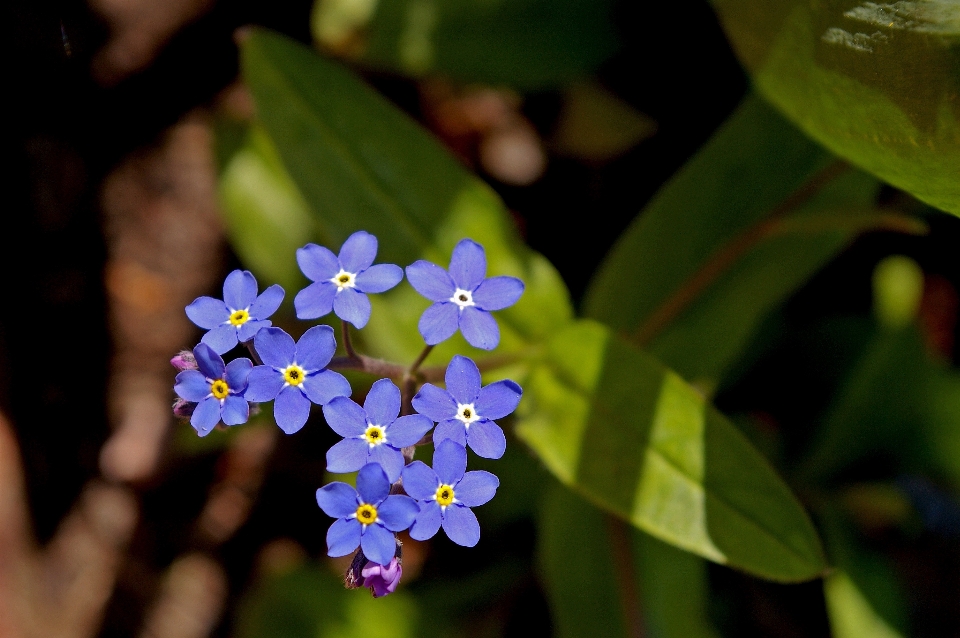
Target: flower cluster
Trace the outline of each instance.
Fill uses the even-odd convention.
[[[379,247],[375,236],[360,230],[346,239],[338,254],[312,243],[297,250],[297,263],[311,283],[294,297],[294,307],[299,320],[317,319],[332,312],[341,320],[346,357],[335,357],[337,342],[332,327],[320,324],[307,329],[298,341],[269,320],[283,302],[284,290],[275,284],[259,294],[256,279],[249,271],[232,271],[223,284],[223,300],[202,296],[185,308],[189,319],[207,331],[192,352],[183,351],[170,361],[177,369],[175,415],[188,419],[201,437],[218,427],[246,423],[253,405],[273,401],[273,419],[286,434],[294,434],[307,423],[312,404],[320,405],[327,423],[342,438],[325,453],[329,473],[356,473],[356,488],[338,480],[316,490],[317,503],[326,514],[336,519],[327,532],[328,555],[335,557],[356,553],[346,577],[347,587],[368,587],[376,598],[394,592],[402,573],[401,545],[396,534],[407,530],[416,541],[432,538],[441,528],[454,543],[472,547],[480,540],[480,527],[472,509],[493,499],[500,481],[487,471],[467,471],[468,448],[481,458],[498,459],[505,453],[506,437],[496,421],[514,412],[523,393],[519,385],[506,379],[482,387],[480,368],[470,358],[455,355],[443,371],[444,388],[421,381],[441,378],[438,370],[431,377],[418,368],[432,347],[460,331],[471,346],[491,351],[500,341],[499,328],[491,313],[514,304],[523,293],[523,281],[506,275],[487,278],[484,247],[467,238],[456,244],[448,270],[422,259],[402,269],[394,264],[373,264]],[[415,290],[433,303],[422,314],[418,327],[427,347],[413,365],[407,366],[371,359],[352,351],[347,323],[358,329],[367,325],[372,311],[368,295],[388,291],[401,282],[404,273]],[[337,369],[356,369],[378,375],[361,404],[351,399],[352,387]],[[432,465],[413,459],[418,446],[434,445]],[[239,344],[246,347],[252,357],[222,358]]]

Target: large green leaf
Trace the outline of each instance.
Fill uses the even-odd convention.
[[[587,74],[614,51],[617,42],[611,16],[612,2],[604,0],[318,0],[313,13],[312,28],[315,39],[323,45],[347,54],[366,65],[417,76],[429,73],[443,74],[467,82],[503,83],[523,89],[539,89],[556,85]]]
[[[753,76],[757,88],[796,124],[831,150],[894,185],[941,209],[960,215],[960,64],[960,15],[955,0],[921,0],[912,2],[878,3],[853,0],[817,2],[802,0],[774,3],[757,0],[716,0],[712,1],[736,51]]]
[[[280,35],[256,30],[245,42],[242,55],[244,77],[256,101],[258,121],[314,221],[316,234],[300,238],[301,245],[322,235],[335,248],[353,231],[364,229],[381,238],[378,260],[406,265],[421,257],[445,265],[455,244],[467,235],[486,246],[489,275],[512,275],[524,279],[527,288],[519,303],[496,314],[501,328],[501,345],[494,356],[517,356],[570,320],[572,313],[568,293],[556,270],[541,256],[526,248],[502,202],[491,189],[464,169],[429,133],[340,65]],[[408,361],[424,346],[416,329],[417,319],[429,303],[405,285],[374,299],[374,313],[364,334],[372,354]],[[429,361],[447,361],[455,351],[481,358],[489,354],[469,348],[459,335],[436,348]],[[256,244],[256,232],[232,231],[233,238]],[[235,163],[248,157],[241,151],[227,166],[226,177],[237,171]],[[288,265],[292,253],[273,256]]]
[[[923,225],[905,218],[871,210],[879,185],[874,178],[858,171],[835,172],[828,155],[756,98],[749,98],[696,157],[654,198],[611,251],[589,290],[586,308],[590,315],[619,330],[650,351],[684,377],[710,389],[747,343],[764,318],[861,232],[878,229],[919,232]],[[790,198],[805,183],[807,190]]]
[[[647,354],[615,338],[605,326],[589,321],[582,321],[559,333],[549,344],[543,358],[528,377],[516,432],[538,455],[555,476],[599,506],[660,539],[714,561],[775,580],[794,581],[817,577],[826,568],[816,532],[803,509],[779,476],[736,428],[695,390]]]

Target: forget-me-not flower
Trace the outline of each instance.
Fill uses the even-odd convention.
[[[419,510],[416,501],[408,496],[389,494],[391,485],[381,466],[375,462],[362,467],[357,476],[356,489],[343,482],[333,482],[317,490],[316,495],[318,505],[328,515],[338,519],[330,527],[327,534],[328,555],[332,557],[346,556],[360,546],[368,560],[387,566],[394,557],[396,549],[394,533],[408,529],[413,522]]]
[[[362,586],[370,589],[374,598],[382,597],[394,592],[402,576],[402,566],[395,556],[388,565],[383,565],[370,561],[365,564],[361,571],[361,576],[363,580]]]
[[[334,311],[339,318],[352,324],[357,328],[363,328],[368,322],[371,312],[371,305],[366,293],[379,293],[391,289],[399,283],[403,276],[401,267],[391,264],[373,264],[378,248],[377,237],[364,231],[358,231],[346,239],[337,257],[327,248],[311,243],[297,250],[296,257],[301,271],[314,282],[299,292],[294,301],[297,317],[301,319],[315,319]]]
[[[499,485],[499,480],[492,473],[481,470],[466,472],[467,460],[466,450],[460,445],[448,439],[438,444],[435,449],[432,468],[417,460],[405,467],[402,473],[403,485],[406,492],[418,501],[420,510],[410,530],[410,536],[417,540],[426,540],[435,535],[441,526],[451,540],[460,545],[471,547],[476,545],[480,536],[479,522],[470,508],[485,504],[493,498]]]
[[[337,396],[349,396],[352,391],[348,382],[340,373],[326,369],[337,347],[332,328],[328,326],[316,326],[307,330],[296,344],[292,337],[279,328],[267,328],[260,331],[254,339],[254,347],[264,364],[256,367],[251,371],[245,396],[251,401],[262,402],[275,399],[274,416],[279,427],[289,435],[301,429],[308,419],[311,403],[325,405]]]
[[[226,353],[240,342],[246,342],[253,338],[259,330],[273,324],[267,319],[279,308],[284,296],[284,291],[280,285],[271,285],[258,296],[256,278],[248,271],[235,270],[226,277],[223,287],[223,300],[205,296],[199,297],[186,307],[186,313],[189,319],[198,326],[209,331],[200,340],[219,354]]]
[[[459,327],[469,345],[489,351],[497,346],[500,338],[498,325],[489,312],[512,306],[523,293],[524,285],[520,279],[507,276],[486,278],[486,258],[483,246],[469,239],[463,239],[455,247],[451,258],[449,272],[437,265],[423,260],[418,261],[406,268],[407,278],[416,291],[435,303],[426,309],[419,320],[419,331],[428,345],[435,345],[452,336]]]
[[[380,463],[391,483],[399,479],[404,463],[402,448],[416,444],[426,432],[433,428],[433,421],[426,416],[415,414],[399,417],[401,406],[401,394],[399,388],[389,379],[380,379],[372,385],[362,408],[348,397],[337,397],[322,407],[324,416],[332,429],[345,438],[327,451],[327,470],[336,473],[354,472],[370,462]]]
[[[505,451],[506,441],[503,431],[494,421],[513,412],[519,403],[522,393],[520,386],[511,380],[498,381],[481,388],[481,375],[475,363],[466,357],[456,354],[448,365],[445,375],[446,391],[430,384],[424,384],[412,401],[413,407],[419,412],[438,422],[432,438],[435,444],[449,438],[461,445],[468,446],[482,458],[499,459]]]
[[[177,395],[188,402],[197,402],[189,420],[200,436],[206,436],[221,420],[227,425],[235,425],[245,423],[249,415],[249,406],[244,394],[248,386],[248,379],[253,367],[252,361],[245,358],[236,359],[225,365],[223,359],[207,344],[201,343],[194,348],[193,353],[198,369],[187,369],[177,375],[174,389]]]

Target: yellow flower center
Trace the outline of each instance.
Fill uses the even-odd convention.
[[[472,423],[480,418],[473,404],[459,404],[456,416],[467,428]]]
[[[229,318],[229,322],[234,326],[238,326],[242,325],[247,322],[250,318],[249,312],[244,309],[240,309],[242,310],[237,310],[232,313]]]
[[[344,288],[355,287],[355,273],[350,273],[342,270],[329,280],[338,287],[338,292],[342,291]]]
[[[211,385],[211,392],[214,397],[219,400],[223,400],[228,396],[229,390],[228,384],[223,379],[217,379]]]
[[[386,441],[384,428],[378,425],[369,425],[364,434],[364,436],[369,444],[372,446],[378,445]]]
[[[299,386],[305,380],[306,374],[303,368],[295,364],[292,364],[282,371],[285,382],[293,386]]]
[[[374,524],[377,520],[377,509],[373,506],[369,504],[361,504],[356,511],[356,517],[359,522],[364,525]]]
[[[437,490],[435,497],[437,502],[441,507],[445,507],[453,503],[455,495],[452,485],[441,484]]]

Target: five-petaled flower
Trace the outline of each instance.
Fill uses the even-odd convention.
[[[408,496],[400,495],[390,495],[390,483],[380,464],[370,463],[361,468],[357,476],[357,489],[343,482],[333,482],[317,490],[316,495],[318,505],[328,515],[338,519],[330,527],[327,534],[328,555],[332,557],[344,556],[351,553],[359,546],[368,559],[381,565],[388,565],[394,557],[396,549],[395,533],[408,529],[413,522],[419,510],[416,501]]]
[[[224,354],[236,346],[238,342],[246,342],[253,338],[261,328],[270,327],[271,323],[268,319],[278,308],[284,297],[284,290],[278,285],[271,285],[258,296],[256,278],[248,271],[233,270],[225,279],[223,288],[224,301],[207,296],[199,297],[186,307],[186,313],[189,319],[198,326],[209,331],[200,340],[219,354]]]
[[[380,379],[372,385],[362,408],[348,397],[336,397],[323,407],[324,416],[332,429],[345,438],[333,446],[327,453],[327,470],[338,473],[353,472],[371,462],[379,463],[383,468],[389,480],[394,483],[400,476],[404,463],[402,448],[416,444],[433,426],[433,421],[426,416],[415,414],[399,417],[401,406],[401,394],[399,388],[389,379]]]
[[[206,436],[221,420],[227,425],[235,425],[245,423],[249,415],[249,405],[244,395],[253,366],[250,360],[245,358],[236,359],[225,365],[223,359],[208,345],[200,343],[192,351],[199,369],[186,369],[177,375],[174,389],[177,395],[188,402],[197,402],[189,420],[200,436]]]
[[[311,243],[297,250],[297,261],[302,272],[314,282],[299,292],[294,301],[297,317],[301,319],[315,319],[334,311],[339,318],[361,329],[367,324],[371,313],[371,305],[366,293],[379,293],[391,289],[399,283],[403,276],[401,267],[391,264],[373,264],[378,248],[376,237],[364,231],[358,231],[346,239],[337,257],[329,249]]]
[[[448,439],[438,444],[433,457],[433,470],[419,460],[407,465],[402,472],[404,490],[420,504],[420,510],[410,530],[410,536],[417,540],[425,540],[433,537],[441,526],[450,539],[460,545],[471,547],[476,545],[480,536],[479,522],[470,508],[485,504],[493,498],[500,483],[494,474],[481,470],[466,472],[467,452],[462,446]]]
[[[481,388],[481,375],[475,363],[467,357],[455,355],[448,366],[445,375],[446,391],[430,384],[424,384],[412,401],[413,407],[420,413],[429,417],[438,423],[433,435],[434,444],[450,439],[463,446],[467,445],[482,458],[499,459],[505,451],[506,441],[503,431],[494,421],[513,412],[520,400],[522,393],[520,386],[511,380],[498,381]]]
[[[336,347],[333,329],[328,326],[316,326],[307,330],[296,344],[292,337],[279,328],[267,328],[259,332],[254,339],[254,347],[264,364],[257,366],[251,371],[245,396],[249,401],[262,402],[275,399],[274,416],[279,427],[289,435],[301,429],[308,419],[311,402],[324,405],[337,396],[349,396],[352,391],[348,382],[341,374],[325,368],[333,357]]]
[[[451,258],[449,272],[437,265],[423,260],[418,261],[405,268],[408,280],[418,293],[435,303],[426,309],[419,320],[419,331],[428,345],[435,345],[452,336],[459,327],[469,345],[489,351],[498,345],[500,337],[498,325],[489,312],[512,306],[523,293],[524,285],[520,279],[508,276],[486,277],[486,259],[483,247],[470,239],[463,239],[455,247]]]

